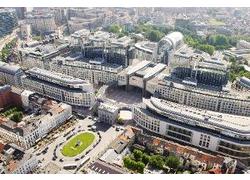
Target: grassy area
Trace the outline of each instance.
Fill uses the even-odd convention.
[[[63,155],[69,157],[73,157],[81,153],[88,147],[92,144],[95,138],[94,134],[87,132],[86,132],[78,135],[69,140],[69,142],[65,145],[61,151]]]
[[[21,121],[23,117],[22,108],[18,107],[12,107],[8,109],[0,114],[1,115],[7,118],[8,118],[13,121],[17,123]]]
[[[214,19],[210,19],[209,22],[210,25],[217,26],[222,26],[226,24],[222,21],[221,21]]]

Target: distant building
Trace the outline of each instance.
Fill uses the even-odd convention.
[[[23,20],[24,19],[27,12],[27,8],[25,7],[15,7],[16,13],[19,20]]]
[[[7,64],[9,63],[0,62],[0,83],[12,85],[17,86],[21,86],[21,76],[25,74],[24,73],[22,69],[17,65]]]
[[[250,79],[249,79],[246,77],[241,77],[237,79],[236,82],[236,89],[240,90],[241,91],[250,91]]]
[[[34,13],[34,14],[31,13],[26,16],[26,20],[27,24],[31,24],[32,30],[32,32],[39,34],[50,34],[48,33],[56,32],[55,31],[57,27],[55,22],[54,15],[52,14],[38,14]]]
[[[17,15],[15,9],[6,8],[2,8],[1,10],[0,8],[0,38],[8,34],[11,34],[13,30],[17,27],[18,23]]]
[[[239,49],[250,49],[250,42],[248,42],[244,40],[239,40],[237,43],[236,47]]]
[[[20,28],[21,37],[23,40],[30,41],[32,37],[31,25],[29,24],[22,24],[21,23]]]
[[[147,81],[155,77],[160,73],[166,70],[166,65],[161,63],[156,63],[149,61],[143,60],[145,61],[140,61],[137,63],[133,65],[131,65],[119,73],[118,78],[118,85],[121,86],[132,87],[136,87],[142,89],[142,92],[145,93],[146,91],[146,85]]]

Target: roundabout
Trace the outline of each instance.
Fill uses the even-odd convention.
[[[74,136],[70,139],[68,141],[62,148],[61,151],[62,155],[66,156],[67,157],[74,157],[80,154],[86,149],[93,143],[95,139],[95,135],[91,132],[84,132],[79,134],[78,134]]]

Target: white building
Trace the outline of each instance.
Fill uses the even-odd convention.
[[[27,22],[27,24],[31,24],[32,30],[32,31],[42,33],[42,34],[45,33],[53,32],[55,31],[57,27],[55,21],[54,15],[50,14],[45,14],[45,13],[43,14],[30,14],[28,15],[26,20]]]
[[[10,120],[7,120],[0,124],[0,137],[7,141],[15,144],[23,148],[27,149],[34,145],[35,143],[43,137],[47,135],[53,128],[57,127],[62,124],[72,116],[72,107],[69,105],[63,103],[59,103],[59,104],[53,101],[48,101],[44,104],[44,108],[45,108],[49,109],[47,111],[39,115],[30,114],[32,115],[25,117],[24,117],[20,123],[16,123]]]
[[[50,67],[51,71],[55,71],[56,72],[65,74],[82,79],[87,80],[88,80],[92,83],[97,84],[104,84],[113,83],[117,82],[118,77],[118,73],[122,70],[122,66],[120,65],[105,63],[102,61],[95,60],[83,61],[81,59],[81,54],[80,56],[73,58],[69,57],[63,58],[65,57],[57,57],[53,59],[50,65]]]
[[[115,123],[118,117],[119,108],[113,104],[107,103],[101,103],[99,107],[98,108],[98,115],[99,121],[104,122],[108,124],[112,124],[111,125]]]
[[[249,93],[241,93],[230,89],[229,91],[219,91],[215,89],[210,89],[202,87],[196,87],[190,84],[185,84],[181,82],[174,81],[167,74],[162,73],[146,82],[146,91],[150,93],[150,94],[154,94],[164,99],[193,107],[205,109],[219,112],[245,116],[250,116],[250,100],[248,99]]]
[[[23,150],[18,147],[14,145],[5,144],[3,150],[0,154],[0,157],[3,162],[2,167],[0,163],[0,170],[1,174],[26,174],[31,173],[36,169],[38,165],[38,160],[37,162],[36,156],[34,156],[30,154],[24,152],[24,150]]]
[[[151,97],[151,99],[144,99],[142,105],[135,106],[133,110],[134,119],[137,124],[145,129],[176,141],[196,146],[200,148],[205,149],[239,159],[249,164],[250,142],[250,136],[249,117],[232,115],[199,109],[156,98]]]
[[[21,68],[17,65],[12,65],[7,63],[1,62],[0,63],[0,82],[4,84],[7,84],[16,86],[20,86],[21,84],[21,77],[24,73]]]
[[[22,86],[30,90],[49,97],[69,104],[75,106],[91,107],[95,100],[93,85],[87,81],[77,78],[59,73],[57,73],[37,68],[33,68],[25,72],[27,75],[22,77]]]

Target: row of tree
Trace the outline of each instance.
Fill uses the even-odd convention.
[[[126,29],[125,26],[122,26],[117,24],[113,24],[107,28],[107,31],[110,32],[114,33],[118,35],[118,37],[121,37],[129,34],[130,33],[139,33],[143,34],[146,38],[150,40],[150,41],[157,42],[168,33],[170,33],[168,32],[174,29],[167,28],[162,26],[157,26],[144,23],[140,23],[133,28],[129,30]]]
[[[144,168],[148,165],[156,169],[164,169],[164,166],[166,166],[170,168],[175,170],[180,166],[180,162],[179,158],[173,155],[168,155],[170,156],[165,157],[161,155],[148,155],[148,154],[136,149],[135,149],[131,155],[130,156],[126,156],[123,161],[124,162],[124,166],[127,168],[137,172],[142,173],[144,172]]]
[[[7,62],[8,58],[12,55],[13,51],[13,48],[16,46],[17,40],[16,38],[14,39],[10,42],[6,44],[0,52],[0,59],[5,62]]]

